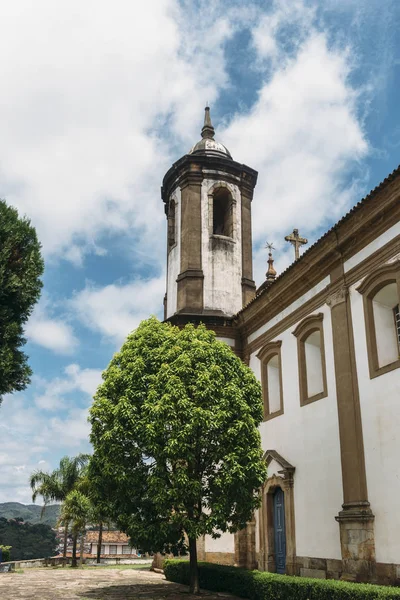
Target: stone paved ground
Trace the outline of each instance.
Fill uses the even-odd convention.
[[[106,569],[101,568],[85,569],[57,568],[43,568],[39,569],[27,569],[22,573],[0,573],[0,600],[170,600],[198,600],[199,596],[188,594],[187,587],[167,582],[163,576],[149,571]],[[234,597],[224,594],[213,594],[209,592],[202,592],[202,596],[207,600],[235,600]]]

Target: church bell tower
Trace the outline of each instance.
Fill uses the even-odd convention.
[[[164,317],[173,323],[202,322],[212,325],[222,324],[240,310],[256,294],[252,271],[251,203],[258,173],[247,166],[234,161],[228,149],[214,139],[215,134],[210,115],[210,109],[206,107],[201,139],[188,153],[171,166],[163,180],[162,193],[168,225],[167,254],[167,290],[164,306]]]

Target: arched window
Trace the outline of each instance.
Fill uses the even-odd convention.
[[[400,367],[400,315],[399,311],[400,293],[400,260],[383,267],[378,271],[368,276],[359,287],[358,291],[364,296],[364,307],[366,334],[369,363],[370,377],[372,378],[394,369]]]
[[[212,204],[213,210],[213,222],[212,233],[216,235],[220,235],[228,237],[233,237],[233,208],[232,197],[229,191],[226,187],[219,187],[214,191]]]
[[[300,402],[301,406],[308,404],[327,396],[327,389],[325,359],[323,331],[323,313],[310,316],[303,320],[296,328],[293,333],[298,339],[298,347],[299,381],[300,395]]]
[[[281,340],[267,344],[257,355],[261,362],[261,378],[263,395],[264,411],[264,420],[283,414],[283,398],[282,379],[281,356],[280,347],[281,349]]]
[[[174,199],[171,199],[169,203],[168,214],[168,251],[175,245],[176,241],[176,203]]]

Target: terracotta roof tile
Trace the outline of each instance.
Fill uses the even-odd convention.
[[[128,536],[124,533],[119,531],[114,531],[104,532],[103,530],[102,541],[103,544],[112,544],[119,543],[128,544],[129,540]],[[86,531],[85,542],[88,543],[98,543],[98,539],[99,533],[98,531]]]

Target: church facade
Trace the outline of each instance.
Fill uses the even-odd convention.
[[[167,292],[164,301],[164,318],[178,325],[204,322],[248,364],[263,385],[264,417],[260,430],[269,475],[262,489],[262,506],[244,531],[199,541],[199,559],[288,574],[400,584],[400,518],[397,511],[400,494],[400,434],[400,199],[400,167],[394,172],[277,277],[270,262],[266,281],[256,290],[252,272],[251,206],[258,172],[233,160],[227,148],[215,140],[208,107],[200,141],[166,173],[161,191],[168,223]]]

